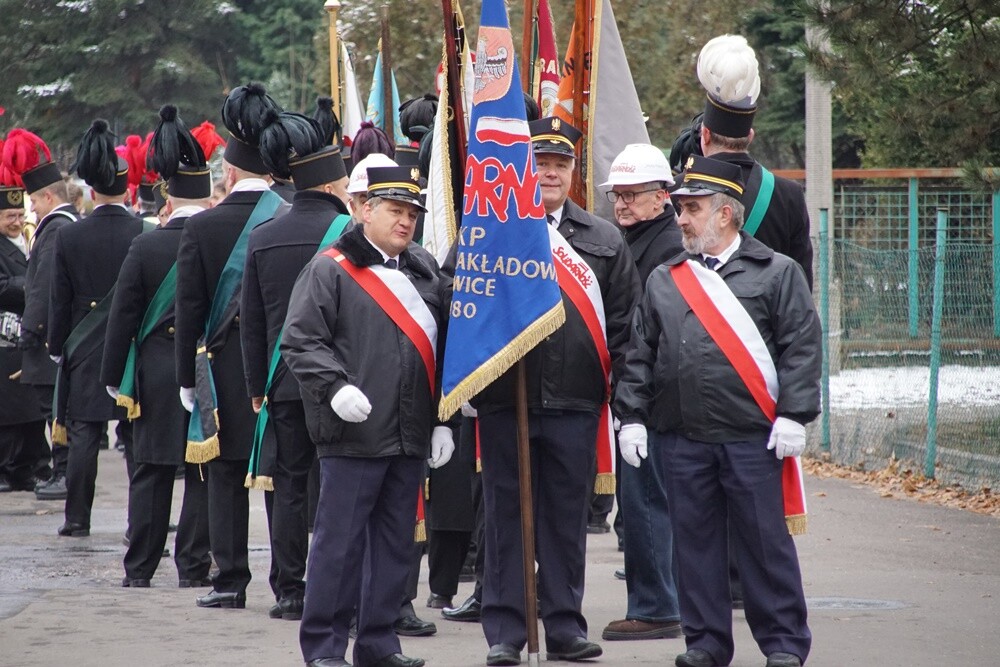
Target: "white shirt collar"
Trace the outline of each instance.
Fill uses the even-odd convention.
[[[397,265],[399,264],[398,259],[399,255],[391,257],[388,255],[381,249],[372,242],[368,237],[366,233],[362,234],[367,242],[382,256],[383,264],[390,259],[394,259],[397,260]]]
[[[271,189],[269,185],[264,179],[253,177],[238,180],[232,187],[230,192],[263,191]]]
[[[720,263],[716,270],[726,263],[738,249],[741,241],[741,236],[737,235],[733,242],[717,256],[709,255],[704,253],[702,254],[703,258],[713,257],[719,260]]]
[[[168,222],[180,217],[189,217],[206,209],[205,207],[197,205],[186,205],[174,209],[167,221]]]
[[[93,210],[95,211],[100,208],[107,206],[116,206],[121,208],[127,211],[132,212],[132,208],[123,203],[116,202],[114,203],[110,203],[95,205]]]
[[[550,224],[557,228],[559,227],[564,210],[564,204],[551,213],[547,214],[547,215],[551,216],[553,220]]]

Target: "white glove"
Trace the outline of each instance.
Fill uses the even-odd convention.
[[[788,418],[777,417],[773,425],[767,446],[767,450],[775,450],[775,456],[779,459],[800,456],[805,449],[806,431],[805,426]]]
[[[455,447],[451,428],[444,426],[436,426],[433,430],[431,438],[431,458],[427,460],[430,468],[435,469],[443,466],[448,463],[454,452]]]
[[[619,435],[619,446],[622,457],[626,462],[636,468],[640,467],[641,460],[647,458],[647,431],[644,425],[640,424],[628,424],[622,425]]]
[[[112,399],[117,399],[119,394],[119,388],[112,386],[106,386],[106,390],[109,395]]]
[[[335,413],[346,422],[358,423],[366,420],[371,411],[372,407],[368,399],[360,389],[353,385],[347,384],[332,397],[330,404]]]
[[[195,388],[191,387],[179,387],[179,397],[182,404],[186,411],[191,412],[193,411],[195,400]]]
[[[461,414],[466,417],[473,418],[478,418],[478,411],[474,408],[468,402],[464,402],[461,407]]]
[[[62,355],[58,356],[49,355],[51,360],[57,365],[61,365],[63,360],[63,359]]]

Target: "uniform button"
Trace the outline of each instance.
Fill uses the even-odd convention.
[[[174,334],[175,332],[175,327],[171,326],[167,329],[168,334]]]
[[[97,303],[96,301],[91,301],[90,304],[90,306],[92,309],[96,307]]]
[[[239,323],[240,319],[239,315],[235,316],[234,321],[235,323]]]
[[[43,324],[39,324],[38,323],[37,328],[39,331],[43,330],[44,326]]]

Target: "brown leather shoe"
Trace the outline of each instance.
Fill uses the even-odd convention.
[[[612,622],[607,625],[602,634],[602,640],[643,640],[669,638],[676,638],[682,635],[681,627],[679,621],[659,622],[648,622],[640,620],[625,619]]]

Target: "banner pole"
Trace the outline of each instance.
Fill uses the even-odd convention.
[[[333,101],[333,113],[339,124],[343,124],[340,83],[340,55],[339,40],[337,30],[337,16],[341,3],[336,0],[327,0],[324,5],[324,9],[329,13],[329,32],[330,66],[331,97]],[[340,142],[342,136],[337,136],[333,139],[335,144]]]

